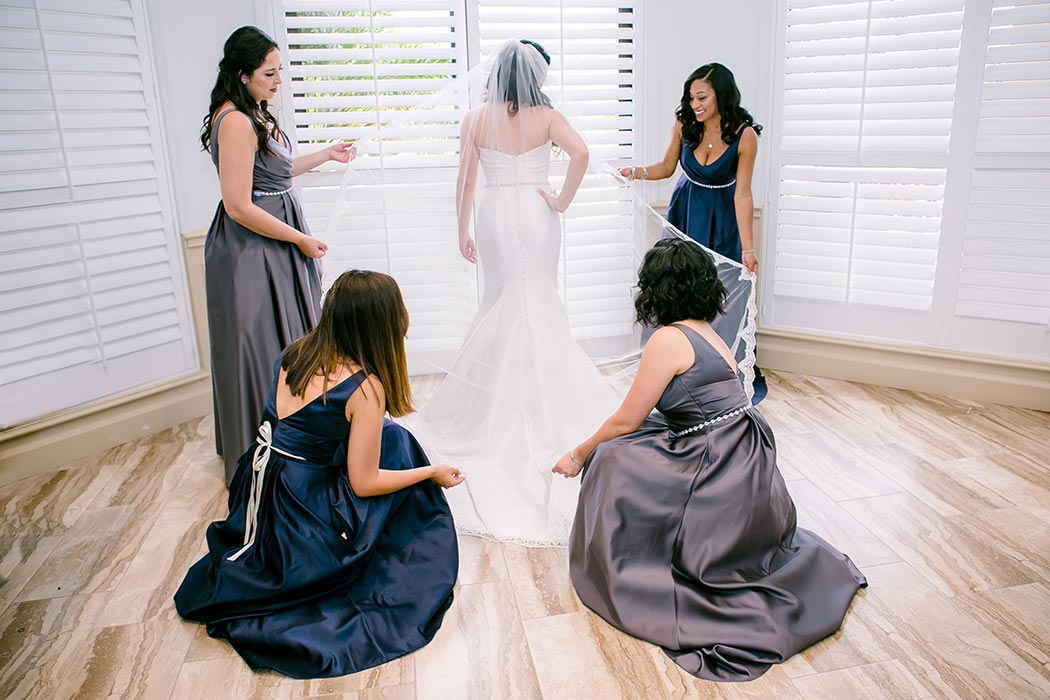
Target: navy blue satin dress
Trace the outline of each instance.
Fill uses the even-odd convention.
[[[290,416],[278,421],[275,406],[277,363],[257,446],[243,454],[230,487],[228,519],[210,524],[207,532],[208,554],[191,567],[175,596],[175,606],[182,617],[206,624],[209,636],[227,639],[252,669],[269,668],[295,678],[335,677],[367,669],[419,649],[431,640],[451,602],[458,569],[458,548],[453,520],[440,486],[428,480],[388,495],[365,498],[354,495],[346,471],[346,402],[367,375],[358,372]],[[408,430],[388,420],[383,424],[380,469],[402,470],[428,465],[427,457]]]
[[[699,163],[688,144],[682,139],[679,160],[684,171],[671,196],[668,211],[668,221],[679,230],[706,247],[737,262],[741,261],[742,252],[734,201],[741,129],[726,151],[715,161],[705,166]]]

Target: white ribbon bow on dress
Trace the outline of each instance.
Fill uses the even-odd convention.
[[[272,445],[272,429],[269,421],[264,421],[259,428],[259,435],[256,440],[258,444],[252,459],[252,478],[251,491],[247,505],[245,517],[246,521],[243,547],[226,559],[230,561],[235,561],[254,544],[258,526],[258,513],[265,480],[265,473],[271,451],[296,460],[305,461],[302,457],[284,451]]]

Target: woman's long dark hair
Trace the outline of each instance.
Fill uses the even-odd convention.
[[[386,394],[386,409],[394,418],[413,412],[404,343],[409,319],[398,284],[388,275],[374,271],[349,270],[340,275],[326,294],[319,321],[316,326],[288,348],[281,359],[281,367],[286,370],[286,383],[293,395],[303,397],[310,381],[317,376],[324,376],[323,391],[327,393],[329,376],[336,374],[339,367],[354,362],[378,378]]]
[[[702,80],[710,84],[714,90],[721,121],[721,136],[724,143],[731,144],[736,137],[741,125],[751,126],[759,136],[763,127],[755,122],[751,114],[740,105],[741,95],[731,71],[721,63],[708,63],[694,70],[685,81],[681,101],[675,112],[677,119],[682,125],[683,137],[691,150],[699,146],[703,132],[703,122],[698,122],[691,106],[691,84],[697,80]]]
[[[667,325],[689,319],[711,322],[723,311],[728,292],[719,278],[713,259],[695,242],[676,237],[658,241],[645,255],[639,272],[638,291],[635,300],[636,318],[639,323],[649,325]]]
[[[219,107],[228,101],[251,119],[256,133],[260,152],[271,153],[269,137],[278,138],[279,131],[276,117],[268,111],[266,99],[256,104],[241,79],[242,75],[249,76],[262,65],[269,53],[278,46],[270,37],[254,26],[243,26],[233,32],[225,42],[223,56],[218,65],[218,75],[211,93],[209,109],[204,119],[200,138],[203,150],[210,150],[213,119]]]

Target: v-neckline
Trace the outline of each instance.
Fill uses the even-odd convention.
[[[715,348],[711,342],[698,331],[681,322],[673,324],[673,326],[686,329],[701,339],[708,348],[717,355],[726,367],[734,377],[739,376],[739,368],[735,369],[729,362],[724,355]],[[694,368],[696,365],[696,360],[694,356]]]
[[[695,149],[689,151],[697,165],[702,168],[707,168],[716,164],[724,158],[732,148],[737,141],[735,139],[733,143],[727,145],[726,149],[714,160],[706,164],[701,163],[696,155]]]

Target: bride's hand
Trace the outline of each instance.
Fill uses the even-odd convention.
[[[461,472],[456,468],[449,465],[434,465],[435,474],[430,478],[443,488],[451,488],[463,482],[465,478]]]
[[[543,198],[551,209],[557,213],[562,213],[567,210],[568,203],[563,204],[558,194],[553,191],[548,191],[540,189],[537,189],[538,194]]]
[[[460,250],[463,257],[468,261],[475,264],[477,263],[477,252],[475,242],[471,236],[460,237]]]
[[[570,478],[577,476],[583,465],[572,458],[572,450],[563,456],[552,469],[552,472]]]

